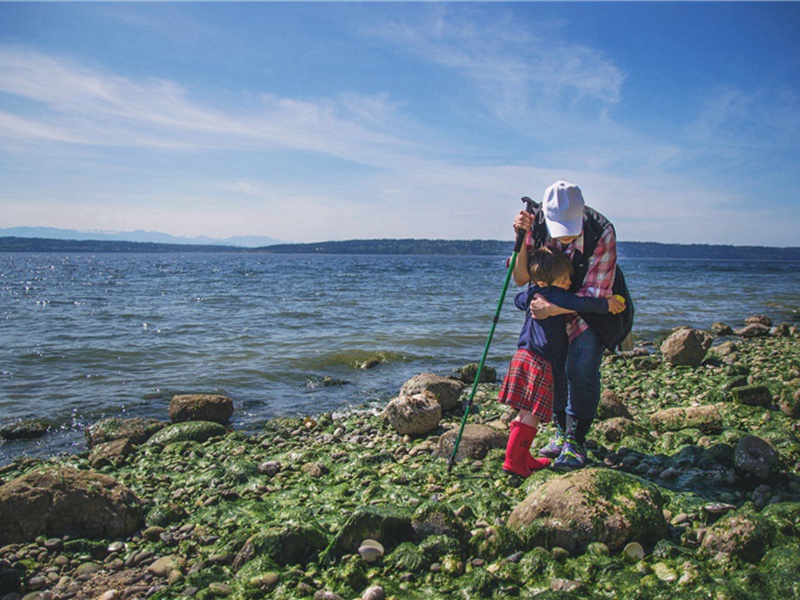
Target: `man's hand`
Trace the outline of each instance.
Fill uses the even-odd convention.
[[[518,213],[514,220],[513,226],[516,233],[520,229],[527,231],[531,229],[533,222],[533,218],[531,214],[524,210]]]
[[[613,314],[618,314],[624,311],[626,307],[625,301],[623,297],[618,295],[615,295],[607,298],[609,308],[609,312]]]

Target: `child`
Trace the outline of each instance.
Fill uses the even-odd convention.
[[[542,320],[533,319],[530,310],[530,302],[535,294],[540,294],[557,306],[578,312],[618,313],[624,310],[626,304],[617,297],[606,298],[580,297],[568,292],[573,270],[569,258],[562,253],[543,247],[535,250],[529,255],[528,268],[533,285],[515,296],[515,305],[526,312],[525,319],[518,343],[518,349],[513,357],[498,396],[498,401],[520,411],[512,423],[503,469],[523,477],[529,476],[531,472],[549,466],[549,458],[534,458],[529,451],[540,423],[547,423],[552,419],[554,368],[563,373],[568,343],[565,324],[565,315],[558,315]]]

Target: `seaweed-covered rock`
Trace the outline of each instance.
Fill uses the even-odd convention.
[[[681,328],[670,335],[662,344],[660,349],[665,361],[673,365],[700,366],[713,340],[712,336],[708,333],[690,328]]]
[[[387,406],[384,412],[385,418],[395,431],[403,435],[424,435],[437,427],[442,417],[442,407],[432,392],[424,391],[411,396],[399,396],[391,401]]]
[[[615,418],[633,419],[632,415],[626,406],[612,390],[608,389],[603,389],[597,411],[597,420],[605,420]]]
[[[429,502],[419,508],[412,519],[412,526],[417,539],[423,540],[431,536],[445,535],[455,539],[463,545],[467,542],[469,535],[465,525],[448,505],[436,502]]]
[[[131,490],[109,476],[91,471],[79,471],[71,466],[35,470],[0,487],[0,547],[11,543],[32,541],[38,535],[96,538],[100,537],[109,538],[124,537],[133,533],[139,526],[142,514],[142,503]]]
[[[767,482],[780,472],[780,458],[778,452],[766,441],[757,436],[747,435],[740,439],[736,447],[734,458],[734,469],[739,476],[744,479],[754,479]]]
[[[181,423],[177,423],[170,425],[159,431],[150,438],[147,443],[149,445],[166,445],[172,443],[185,441],[204,442],[213,437],[218,436],[224,436],[227,432],[224,426],[218,423],[202,421],[189,421]]]
[[[226,396],[211,394],[183,394],[173,396],[169,406],[169,416],[173,423],[189,421],[205,421],[218,423],[227,426],[234,411],[233,400]]]
[[[733,334],[733,331],[731,327],[723,322],[718,321],[713,323],[711,328],[714,335],[719,336],[728,336]]]
[[[596,423],[593,428],[596,434],[601,434],[609,443],[616,443],[629,436],[639,437],[647,439],[651,437],[649,432],[646,427],[628,418],[622,417],[614,417]]]
[[[414,534],[410,513],[397,509],[370,507],[362,507],[352,514],[340,531],[336,535],[325,552],[326,559],[335,560],[346,554],[355,553],[365,539],[373,539],[380,542],[388,551],[398,545],[411,540]]]
[[[659,431],[675,431],[690,428],[695,428],[704,431],[713,431],[722,428],[722,420],[716,405],[704,405],[700,406],[678,407],[660,410],[650,415],[650,424]]]
[[[737,513],[732,513],[714,524],[707,532],[701,545],[702,550],[710,555],[722,554],[731,556],[750,563],[758,563],[772,544],[775,534],[775,528],[767,519],[758,515],[745,515]]]
[[[400,396],[412,396],[424,391],[431,392],[439,403],[444,411],[450,410],[456,407],[461,394],[464,388],[464,382],[450,378],[440,376],[430,373],[422,373],[405,382],[400,391]]]
[[[56,423],[50,420],[44,419],[27,419],[23,420],[17,420],[0,427],[0,439],[10,440],[31,439],[42,437],[52,430],[57,428]]]
[[[237,570],[256,556],[265,556],[276,564],[281,566],[299,564],[305,564],[317,555],[327,544],[327,539],[324,533],[317,527],[308,525],[291,525],[283,527],[272,527],[249,538],[240,550],[232,563],[232,567]]]
[[[800,389],[796,389],[793,393],[786,391],[782,395],[779,403],[779,407],[782,413],[791,418],[796,419],[800,418]]]
[[[127,438],[134,444],[139,445],[144,443],[153,435],[168,425],[168,423],[155,419],[137,418],[108,418],[91,425],[84,430],[84,434],[90,449],[99,444],[119,439]]]
[[[131,455],[135,450],[133,445],[127,437],[99,444],[92,448],[89,458],[90,463],[94,469],[110,464],[117,464],[124,461],[125,457]]]
[[[474,383],[477,373],[479,367],[479,363],[471,363],[458,369],[458,377],[465,383],[470,384]],[[497,379],[497,372],[495,368],[484,365],[480,376],[479,383],[494,383]]]
[[[483,459],[490,449],[502,449],[506,447],[508,440],[508,434],[495,428],[484,425],[467,424],[464,428],[456,455],[456,460],[467,458],[478,460]],[[450,458],[458,433],[456,428],[443,434],[439,439],[437,453],[439,457]]]
[[[773,401],[773,397],[771,392],[767,386],[763,385],[744,385],[746,386],[734,387],[730,390],[731,396],[736,403],[752,406],[757,406],[766,407],[772,405]]]
[[[603,542],[614,552],[633,540],[650,545],[667,534],[667,525],[662,510],[666,499],[657,487],[633,476],[614,470],[586,468],[570,474],[552,479],[540,486],[513,510],[508,520],[508,527],[519,529],[530,545],[541,545],[549,548],[562,547],[574,553],[582,553],[591,542]]]
[[[772,327],[773,324],[771,319],[766,315],[761,314],[759,315],[751,315],[745,319],[745,325],[749,325],[756,324],[762,325],[766,327]]]

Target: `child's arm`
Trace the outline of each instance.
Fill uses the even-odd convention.
[[[530,286],[530,287],[516,294],[515,297],[514,303],[517,308],[523,311],[527,311],[534,294],[539,292],[539,288],[536,286]]]

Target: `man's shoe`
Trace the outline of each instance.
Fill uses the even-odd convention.
[[[565,434],[559,430],[549,441],[547,445],[543,446],[538,453],[539,456],[553,459],[560,457],[565,440]]]
[[[586,449],[584,445],[579,443],[572,438],[568,438],[564,444],[560,455],[554,460],[553,467],[556,469],[569,470],[578,469],[584,467],[587,461]]]

